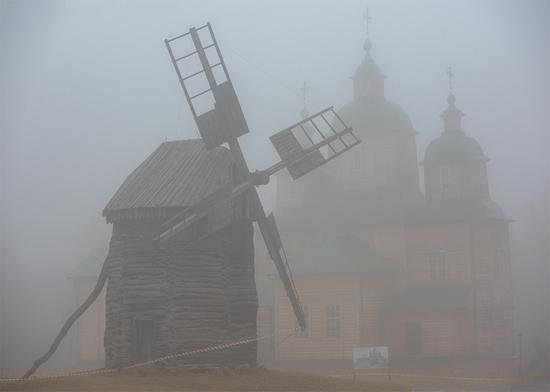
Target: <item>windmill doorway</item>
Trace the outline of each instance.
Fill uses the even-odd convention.
[[[155,324],[154,320],[134,320],[134,362],[137,363],[144,362],[153,359],[155,338]]]

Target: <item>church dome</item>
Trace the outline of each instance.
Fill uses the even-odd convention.
[[[404,110],[394,103],[385,99],[384,88],[384,80],[386,77],[374,60],[371,54],[372,44],[368,37],[364,45],[365,53],[365,57],[351,78],[354,84],[354,100],[341,108],[338,114],[358,132],[381,131],[386,130],[395,131],[414,132],[411,120]]]
[[[468,136],[462,132],[445,132],[430,143],[427,148],[425,154],[424,162],[449,161],[479,159],[487,159],[479,143],[472,137]]]
[[[441,115],[444,121],[445,130],[441,135],[430,143],[426,149],[424,162],[458,161],[462,160],[483,159],[487,159],[479,143],[472,137],[468,136],[462,131],[461,124],[461,118],[465,115],[455,106],[456,98],[451,92],[447,99],[449,106]]]
[[[385,130],[414,132],[411,120],[405,111],[393,102],[385,100],[357,99],[345,105],[340,109],[339,114],[343,119],[359,133],[364,132]]]
[[[366,53],[365,57],[354,73],[352,79],[367,78],[377,76],[385,77],[382,72],[380,68],[376,63],[372,57],[370,53],[372,48],[372,44],[368,38],[364,43],[363,47]]]

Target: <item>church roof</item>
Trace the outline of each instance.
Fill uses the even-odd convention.
[[[366,78],[375,77],[384,77],[384,76],[380,68],[376,63],[370,53],[372,46],[371,40],[367,39],[363,46],[365,50],[366,54],[364,59],[356,70],[352,79]]]
[[[424,163],[451,161],[477,159],[487,159],[480,145],[473,137],[467,136],[464,132],[460,131],[450,132],[446,131],[441,135],[430,143],[427,148],[425,154]]]
[[[502,221],[510,221],[499,204],[491,200],[467,199],[462,200],[458,199],[450,199],[448,200],[431,200],[416,208],[410,210],[407,216],[409,222],[420,223],[435,223],[465,221],[493,221],[497,220]]]
[[[374,251],[369,245],[351,235],[335,235],[317,242],[309,246],[297,253],[289,255],[289,263],[291,270],[294,274],[312,274],[335,273],[367,273],[371,274],[382,273],[389,273],[397,271],[399,267],[396,263]]]
[[[355,72],[352,78],[354,83],[355,95],[354,100],[342,107],[338,114],[358,132],[383,131],[397,131],[414,132],[412,124],[410,119],[406,112],[394,103],[389,101],[384,98],[384,91],[383,82],[377,87],[372,86],[370,81],[377,80],[382,81],[385,77],[371,55],[372,46],[371,41],[367,38],[364,47],[366,53],[365,57]],[[374,95],[366,93],[372,89]]]
[[[464,115],[455,105],[456,98],[451,92],[448,97],[448,108],[443,112],[442,116],[444,120],[445,130],[441,135],[430,143],[426,149],[424,163],[441,162],[480,159],[486,160],[487,158],[478,142],[472,137],[466,135],[461,128],[461,119]]]
[[[331,192],[320,195],[306,204],[298,207],[286,208],[277,212],[277,220],[281,230],[312,230],[345,226],[367,226],[372,224],[389,223],[402,223],[405,219],[407,211],[423,202],[420,195],[407,195],[392,189],[372,189],[366,190]]]
[[[466,221],[509,220],[499,205],[492,200],[436,200],[426,201],[421,194],[411,194],[389,189],[371,189],[373,190],[347,191],[323,195],[305,205],[294,208],[287,208],[277,212],[277,220],[281,230],[316,230],[343,227],[355,227],[383,224],[404,224],[408,225]]]
[[[413,126],[409,117],[405,111],[395,103],[384,99],[380,100],[372,100],[365,98],[360,98],[352,101],[342,107],[338,113],[345,121],[359,133],[364,132],[389,130],[390,131],[399,131],[414,132]]]
[[[175,207],[179,208],[192,205],[231,180],[231,161],[230,151],[223,147],[207,150],[202,140],[196,139],[191,140],[175,141],[163,143],[142,163],[129,175],[111,199],[103,211],[103,215],[109,219],[114,215],[130,210],[141,209],[150,209],[162,207]]]
[[[390,300],[384,307],[384,311],[433,311],[437,312],[444,311],[454,311],[469,308],[472,303],[472,295],[471,286],[466,284],[447,284],[432,284],[407,287],[395,292]]]

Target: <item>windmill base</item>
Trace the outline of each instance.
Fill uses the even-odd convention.
[[[106,326],[104,343],[106,355],[106,368],[120,368],[157,358],[256,337],[256,318],[258,302],[254,276],[254,260],[253,229],[251,221],[236,221],[220,232],[197,244],[185,248],[180,245],[183,239],[178,239],[161,248],[151,235],[158,222],[141,220],[115,222],[110,246],[110,267],[106,296]],[[217,369],[232,369],[257,366],[257,344],[254,342],[221,350],[179,357],[156,363],[150,367],[164,369],[192,369],[196,370]]]

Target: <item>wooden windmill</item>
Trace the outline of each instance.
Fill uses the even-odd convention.
[[[211,27],[210,23],[165,41],[171,59],[202,138],[164,143],[127,178],[102,212],[108,223],[113,223],[113,233],[108,254],[92,293],[65,323],[46,354],[36,360],[24,377],[28,377],[52,356],[69,329],[94,301],[107,283],[105,340],[106,368],[119,368],[184,351],[199,350],[207,346],[256,336],[257,295],[254,278],[253,221],[257,222],[268,251],[282,280],[300,327],[305,328],[306,324],[273,214],[266,216],[255,187],[268,183],[271,175],[286,168],[293,179],[299,178],[361,142],[330,106],[271,136],[271,141],[282,160],[262,171],[250,172],[238,142],[239,137],[249,132],[248,126]],[[228,349],[223,353],[211,352],[161,363],[164,368],[207,368],[256,364],[256,345]]]
[[[285,288],[300,327],[305,330],[306,322],[286,260],[283,260],[282,244],[273,214],[266,216],[255,187],[267,184],[271,175],[282,169],[286,168],[294,180],[306,174],[360,143],[350,127],[345,124],[331,106],[271,136],[271,142],[281,158],[280,162],[262,171],[250,172],[238,141],[239,137],[250,132],[210,23],[191,29],[187,33],[164,40],[182,88],[207,150],[227,143],[236,169],[238,181],[231,187],[225,187],[179,214],[162,226],[159,236],[160,241],[168,240],[194,225],[198,226],[197,240],[207,237],[226,225],[232,216],[227,215],[227,221],[208,219],[217,206],[245,193],[249,199],[252,217],[257,223],[267,248]],[[175,55],[174,45],[183,40],[191,40],[192,50]],[[194,59],[196,68],[192,69]]]

